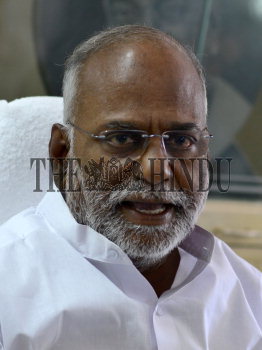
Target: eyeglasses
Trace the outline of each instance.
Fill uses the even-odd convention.
[[[146,148],[150,139],[154,137],[158,137],[161,138],[161,143],[166,155],[170,157],[185,158],[189,158],[200,157],[207,154],[209,141],[214,135],[209,134],[207,128],[200,130],[196,129],[188,130],[178,130],[166,131],[161,134],[150,134],[142,130],[106,130],[97,135],[83,129],[69,121],[67,123],[77,130],[99,141],[105,152],[113,156],[121,158],[130,157],[134,158],[139,157],[142,155]]]

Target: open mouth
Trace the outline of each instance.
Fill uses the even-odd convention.
[[[161,225],[169,223],[173,220],[179,210],[179,206],[174,205],[170,203],[156,201],[134,200],[124,201],[120,204],[120,209],[127,220],[136,224],[141,225]]]
[[[167,211],[171,209],[173,206],[172,204],[166,203],[143,202],[130,201],[125,201],[121,204],[129,209],[137,211],[139,213],[147,215],[158,215],[163,214]]]

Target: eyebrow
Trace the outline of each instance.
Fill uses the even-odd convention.
[[[119,128],[117,129],[141,130],[136,125],[130,122],[116,121],[112,121],[107,124],[104,126],[108,129],[114,129]],[[185,123],[173,122],[168,129],[171,130],[200,130],[199,126],[197,124],[193,123]]]
[[[200,130],[199,126],[197,124],[193,123],[186,123],[173,122],[170,126],[170,130],[191,130],[195,129],[196,130]]]
[[[116,121],[112,121],[108,123],[104,126],[108,129],[117,129],[115,128],[122,129],[130,129],[137,130],[138,128],[133,124],[129,122]]]

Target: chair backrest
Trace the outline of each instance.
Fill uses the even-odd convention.
[[[0,224],[15,214],[28,207],[36,205],[43,196],[48,188],[49,176],[49,169],[48,164],[44,170],[44,163],[40,162],[40,187],[43,192],[33,192],[36,188],[36,161],[34,161],[31,168],[31,159],[36,158],[42,158],[46,160],[48,157],[48,144],[50,136],[51,125],[56,122],[61,123],[63,116],[63,101],[61,97],[28,97],[15,100],[9,103],[3,100],[0,101],[0,152],[1,156],[0,169],[1,173],[0,180]]]

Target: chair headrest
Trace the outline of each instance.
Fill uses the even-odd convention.
[[[41,188],[44,192],[34,192],[36,185],[36,173],[35,162],[30,170],[30,158],[48,158],[48,145],[52,123],[62,123],[63,115],[63,99],[60,97],[51,97],[43,96],[41,97],[28,97],[15,100],[9,103],[6,101],[0,101],[0,154],[2,155],[0,165],[1,176],[0,177],[0,224],[15,214],[28,207],[36,205],[43,196],[48,188],[48,167],[45,171],[41,165],[40,180]]]

